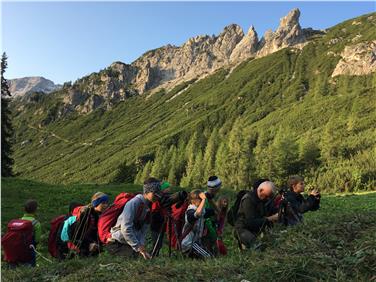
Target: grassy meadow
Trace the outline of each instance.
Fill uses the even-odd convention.
[[[38,257],[38,267],[34,269],[22,267],[14,270],[9,270],[2,264],[2,281],[11,281],[156,281],[160,280],[177,281],[240,281],[244,279],[250,281],[335,281],[376,281],[376,275],[376,196],[375,192],[357,194],[323,195],[321,207],[319,211],[306,214],[304,223],[298,226],[286,229],[277,225],[271,232],[263,234],[258,240],[266,246],[265,250],[240,252],[232,236],[232,227],[227,225],[224,238],[229,252],[228,256],[205,261],[200,261],[182,258],[180,254],[175,252],[172,258],[168,257],[166,244],[160,257],[147,262],[141,259],[132,261],[110,256],[103,252],[98,258],[74,259],[60,263],[50,257],[47,250],[47,243],[50,219],[66,212],[70,201],[75,200],[87,203],[94,192],[101,191],[109,194],[112,200],[121,191],[140,191],[142,186],[132,185],[99,185],[95,184],[69,185],[53,185],[15,178],[10,179],[4,178],[2,182],[2,193],[1,226],[3,234],[10,219],[22,216],[23,202],[29,198],[36,198],[39,203],[38,217],[42,224],[43,231],[42,242],[38,249],[42,254],[54,262],[50,263]],[[235,199],[235,192],[224,188],[223,193]]]

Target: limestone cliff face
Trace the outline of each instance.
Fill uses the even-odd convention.
[[[255,56],[257,52],[259,45],[259,41],[257,33],[253,26],[251,26],[248,31],[248,32],[236,46],[231,54],[230,58],[231,62],[237,62],[242,61]]]
[[[297,9],[290,11],[287,15],[280,20],[280,24],[277,30],[274,33],[272,30],[268,30],[265,34],[263,38],[260,43],[260,49],[257,53],[257,57],[265,56],[286,47],[292,46],[296,44],[302,43],[306,40],[306,36],[299,23],[300,11]]]
[[[299,9],[294,9],[280,20],[280,24],[276,31],[268,30],[260,41],[255,29],[252,25],[245,35],[240,26],[233,24],[226,26],[222,32],[217,36],[202,35],[191,38],[180,47],[169,45],[147,52],[130,64],[124,64],[120,62],[114,63],[104,70],[90,75],[76,81],[71,88],[67,90],[68,95],[64,99],[65,108],[69,111],[77,110],[81,113],[88,113],[99,107],[108,108],[132,95],[140,95],[161,88],[170,89],[182,82],[204,77],[220,68],[228,66],[232,67],[249,58],[262,57],[286,47],[301,44],[307,40],[307,34],[313,31],[300,28],[299,19],[300,13]]]
[[[332,77],[340,75],[366,75],[371,73],[376,72],[376,40],[368,42],[364,42],[354,45],[346,46],[342,53],[340,54],[341,58],[333,72]]]
[[[198,36],[190,39],[180,47],[176,47],[170,45],[148,52],[131,64],[138,69],[138,73],[134,81],[135,87],[141,95],[146,91],[168,82],[172,85],[175,79],[177,84],[179,81],[191,79],[213,71],[229,63],[231,54],[236,45],[240,42],[244,35],[242,29],[237,25],[228,25],[219,36]]]
[[[136,67],[119,62],[115,62],[103,71],[89,75],[78,80],[71,86],[66,87],[66,94],[63,99],[65,109],[62,111],[66,113],[73,111],[77,111],[81,113],[88,113],[100,107],[110,108],[114,105],[121,101],[122,101],[131,96],[139,94],[132,86],[132,83],[137,73]]]

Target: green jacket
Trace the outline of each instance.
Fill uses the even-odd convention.
[[[34,236],[35,244],[39,243],[40,242],[41,234],[41,225],[39,221],[37,220],[36,219],[34,214],[27,214],[27,213],[20,219],[25,220],[27,220],[32,221],[34,230]]]
[[[206,237],[210,238],[210,240],[215,241],[217,238],[217,233],[215,223],[215,216],[210,217],[206,218],[205,223],[205,225],[207,229],[207,233]],[[214,209],[207,198],[205,202],[205,208],[214,210]]]

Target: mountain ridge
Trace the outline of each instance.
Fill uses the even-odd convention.
[[[376,183],[375,159],[376,87],[375,73],[371,66],[366,74],[352,75],[347,73],[347,68],[352,66],[354,58],[343,59],[347,66],[342,73],[332,76],[347,46],[357,46],[360,62],[372,61],[375,34],[376,13],[345,21],[329,29],[325,35],[314,38],[301,48],[289,47],[260,58],[246,60],[233,69],[222,68],[204,78],[181,83],[170,90],[162,89],[151,95],[130,95],[125,103],[116,103],[109,111],[100,107],[84,116],[74,110],[68,115],[61,114],[65,89],[46,95],[32,94],[28,103],[14,103],[14,126],[16,130],[15,159],[15,171],[25,177],[56,183],[89,182],[110,182],[126,174],[137,183],[148,175],[168,179],[173,183],[189,187],[201,185],[209,173],[219,174],[227,186],[237,188],[248,187],[251,180],[258,176],[269,177],[281,184],[287,173],[304,173],[308,182],[332,191],[350,191],[372,189]],[[83,79],[77,89],[90,86],[90,81]],[[371,59],[363,60],[362,54]]]
[[[176,86],[187,81],[200,79],[224,67],[234,68],[240,63],[248,59],[262,57],[287,47],[300,45],[316,35],[321,35],[325,32],[301,28],[299,22],[300,13],[299,9],[293,9],[285,17],[281,18],[279,26],[275,32],[269,30],[259,41],[257,33],[252,25],[246,35],[238,24],[227,25],[220,34],[211,36],[207,35],[200,35],[190,38],[180,46],[166,45],[146,52],[130,64],[119,62],[114,62],[108,67],[103,70],[83,77],[67,87],[63,101],[62,115],[69,113],[76,112],[87,114],[100,107],[108,109],[132,96],[158,92],[162,89],[171,90]]]
[[[24,97],[34,92],[42,92],[47,94],[55,91],[60,89],[63,86],[56,84],[52,81],[41,76],[30,76],[26,77],[11,79],[8,80],[9,88],[11,95],[15,98],[20,97]]]

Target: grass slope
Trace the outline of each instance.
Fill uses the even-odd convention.
[[[315,143],[320,144],[327,124],[332,121],[333,143],[348,155],[335,161],[337,167],[345,167],[357,172],[364,181],[371,181],[375,172],[371,169],[373,157],[376,153],[376,133],[373,126],[376,122],[376,74],[355,77],[349,76],[330,77],[339,59],[338,55],[345,46],[376,39],[375,25],[376,13],[371,21],[367,14],[355,20],[362,24],[353,25],[353,18],[328,30],[326,35],[315,38],[302,50],[288,48],[263,58],[244,62],[229,74],[227,69],[223,69],[204,79],[194,82],[173,100],[169,99],[186,87],[186,83],[167,93],[163,91],[148,98],[132,97],[109,111],[98,110],[86,116],[72,115],[64,119],[58,119],[40,127],[46,118],[53,117],[61,101],[63,92],[41,97],[36,96],[35,101],[25,105],[14,104],[16,111],[14,121],[16,131],[15,158],[15,171],[23,177],[51,183],[75,183],[88,182],[105,183],[112,180],[120,163],[133,161],[135,157],[154,153],[160,144],[176,144],[181,140],[185,140],[196,131],[210,132],[214,127],[221,128],[221,142],[227,142],[227,133],[237,117],[241,117],[245,121],[244,134],[269,134],[268,139],[273,140],[276,131],[281,128],[299,141],[309,130]],[[31,140],[31,144],[20,145],[25,140]],[[332,39],[340,39],[335,45],[330,43]],[[39,140],[45,140],[45,144],[40,144]]]
[[[159,280],[178,281],[240,281],[244,279],[251,281],[333,281],[371,281],[375,280],[376,258],[376,205],[376,193],[354,195],[324,195],[320,211],[307,213],[303,224],[286,230],[277,226],[273,231],[259,238],[267,247],[264,252],[247,251],[240,254],[231,235],[231,226],[226,226],[225,241],[229,249],[229,256],[205,261],[196,261],[182,258],[178,255],[171,259],[167,257],[166,250],[162,256],[151,261],[136,260],[128,261],[103,253],[98,258],[76,259],[59,263],[55,261],[51,264],[38,258],[39,267],[34,269],[24,268],[9,271],[2,265],[2,281],[76,281],[80,280],[91,281],[155,281]],[[14,178],[16,179],[2,179],[2,232],[4,232],[7,221],[22,215],[22,204],[26,198],[36,198],[40,204],[38,216],[42,223],[43,229],[42,243],[39,250],[47,257],[46,243],[50,219],[66,211],[71,200],[80,200],[86,203],[93,192],[102,191],[110,194],[112,198],[121,191],[139,191],[141,186],[129,185],[52,185]],[[234,198],[234,191],[225,190],[224,192]]]

